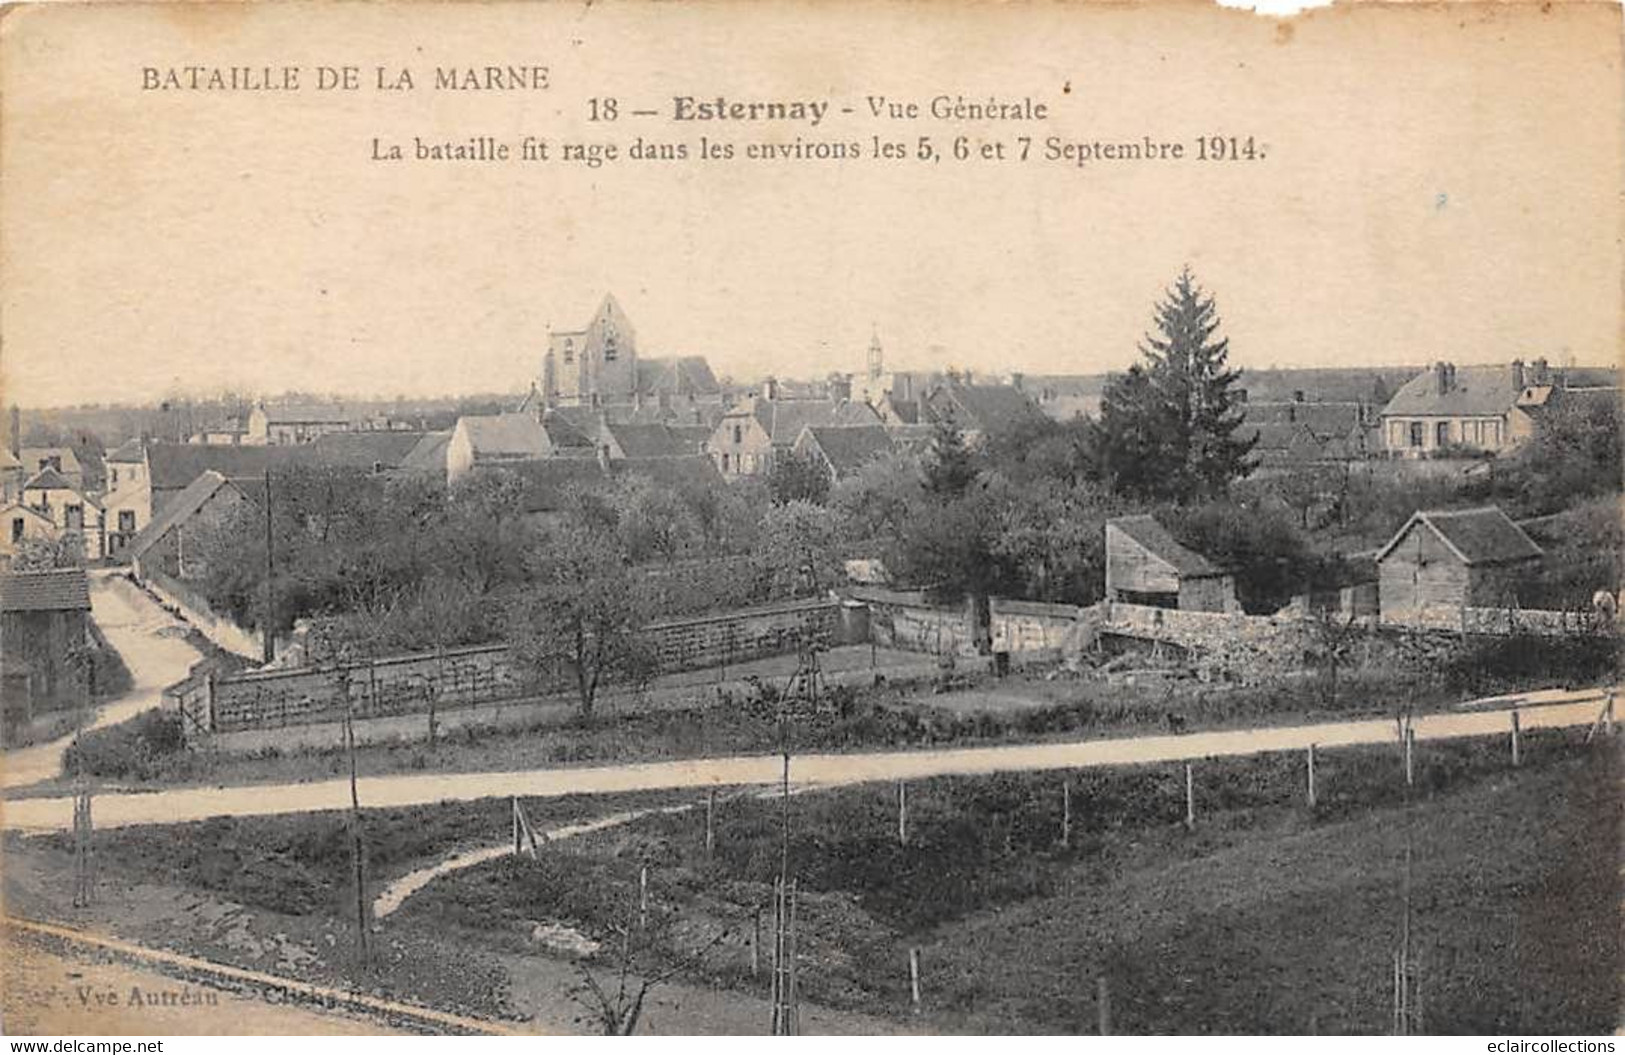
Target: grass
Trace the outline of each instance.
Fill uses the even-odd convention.
[[[1312,814],[1303,802],[1303,758],[1293,755],[1207,761],[1197,765],[1198,825],[1184,829],[1182,769],[1171,765],[1074,772],[1072,845],[1059,846],[1061,775],[1018,775],[911,783],[908,846],[897,843],[895,790],[868,787],[795,798],[790,858],[801,888],[802,988],[810,1001],[874,1013],[906,1013],[907,949],[921,947],[933,1027],[967,1031],[1093,1030],[1095,978],[1109,979],[1115,1028],[1133,1032],[1305,1032],[1382,1032],[1386,1027],[1389,959],[1395,946],[1405,831],[1415,849],[1412,902],[1433,1032],[1595,1032],[1612,1028],[1617,960],[1617,754],[1610,748],[1579,750],[1577,733],[1543,732],[1526,737],[1525,767],[1513,772],[1502,739],[1429,744],[1410,808],[1392,748],[1325,751],[1319,760],[1320,804]],[[716,939],[688,973],[695,980],[758,991],[766,981],[749,973],[744,939],[778,869],[779,804],[745,798],[722,811],[715,858],[705,856],[701,824],[693,814],[655,817],[556,847],[539,861],[505,858],[441,880],[407,903],[402,918],[420,928],[452,928],[519,949],[524,919],[557,918],[603,939],[633,916],[639,868],[648,866],[654,902],[641,955],[649,964],[681,962]]]

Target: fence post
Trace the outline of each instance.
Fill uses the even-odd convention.
[[[1414,728],[1407,723],[1404,730],[1404,750],[1405,780],[1407,786],[1414,786],[1414,755],[1415,735]]]
[[[1063,782],[1063,801],[1061,843],[1064,848],[1070,848],[1071,809],[1070,778]]]
[[[1104,1036],[1111,1034],[1110,1008],[1108,983],[1106,977],[1103,975],[1097,978],[1097,1006],[1099,1035]]]
[[[648,868],[645,864],[640,871],[639,885],[640,891],[639,924],[641,930],[647,930],[648,902]]]
[[[911,947],[909,951],[909,966],[912,1004],[913,1011],[916,1015],[920,1012],[921,1002],[919,960],[919,948]]]
[[[1307,749],[1307,800],[1309,809],[1313,811],[1317,805],[1316,782],[1316,744],[1310,743]]]
[[[522,852],[522,838],[518,797],[514,796],[511,801],[511,813],[513,840],[513,852],[516,857]]]
[[[714,852],[715,838],[714,820],[716,800],[716,790],[712,788],[708,792],[706,807],[705,850],[708,858],[712,857]]]
[[[1195,817],[1193,772],[1191,763],[1186,763],[1185,768],[1186,814],[1185,824],[1188,829],[1194,829]]]
[[[1520,713],[1515,707],[1511,712],[1511,759],[1514,766],[1519,766],[1521,761],[1520,746]]]
[[[906,845],[907,839],[907,810],[906,785],[904,781],[899,781],[897,787],[898,817],[898,840],[900,845]]]

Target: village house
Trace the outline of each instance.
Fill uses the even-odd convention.
[[[1537,420],[1544,410],[1563,404],[1572,383],[1580,380],[1585,371],[1553,370],[1543,358],[1527,365],[1520,359],[1507,365],[1461,366],[1439,361],[1401,386],[1381,411],[1382,448],[1399,457],[1417,458],[1442,451],[1502,452],[1516,447],[1533,436]],[[1617,398],[1617,390],[1610,385],[1585,387],[1602,389],[1610,398]]]
[[[400,467],[404,472],[425,474],[444,483],[447,475],[447,451],[452,433],[448,430],[420,434],[412,449],[403,456]]]
[[[852,426],[805,426],[792,449],[797,456],[810,459],[826,473],[832,484],[855,474],[875,459],[894,452],[897,448],[890,431],[882,424]]]
[[[1178,542],[1158,520],[1148,514],[1112,518],[1105,526],[1106,569],[1106,601],[1206,612],[1240,612],[1233,575]]]
[[[0,573],[0,692],[8,721],[27,721],[40,711],[74,706],[82,700],[87,687],[90,639],[89,616],[91,608],[87,576],[82,568]]]
[[[201,558],[204,538],[229,520],[248,500],[242,488],[215,470],[206,470],[178,495],[166,503],[162,511],[129,543],[127,555],[140,579],[181,580],[201,578],[208,570]]]
[[[922,408],[930,421],[948,421],[961,430],[966,445],[973,447],[984,444],[990,437],[1043,423],[1046,417],[1025,393],[1008,385],[978,385],[951,379],[946,383],[934,387],[924,400]]]
[[[1045,415],[1055,421],[1065,422],[1084,417],[1098,417],[1106,380],[1106,375],[1051,375],[1011,373],[1006,382],[1013,388],[1026,394]]]
[[[550,456],[555,451],[551,439],[535,415],[530,413],[505,413],[496,415],[460,417],[446,447],[446,472],[448,482],[454,483],[475,468],[542,459]]]
[[[1540,547],[1497,506],[1463,510],[1416,512],[1376,555],[1380,613],[1384,622],[1426,623],[1457,618],[1466,607],[1501,607],[1515,604],[1519,587],[1543,555]]]
[[[58,536],[69,531],[78,535],[82,540],[86,560],[99,560],[103,554],[103,535],[105,528],[105,514],[97,502],[87,496],[54,468],[46,467],[23,484],[21,503],[48,518]]]
[[[599,452],[601,456],[612,462],[634,459],[693,456],[702,454],[704,446],[713,430],[703,425],[618,424],[607,421],[601,425],[597,435]]]
[[[18,501],[13,501],[0,509],[0,568],[9,567],[14,556],[26,542],[44,542],[56,539],[58,532],[52,520],[44,514]]]
[[[244,445],[275,446],[309,443],[321,436],[336,432],[350,431],[353,427],[350,415],[340,405],[320,403],[269,405],[260,402],[250,413],[246,430],[240,441]]]
[[[810,425],[823,426],[879,424],[875,410],[866,405],[849,401],[840,403],[824,400],[782,400],[751,396],[729,409],[707,441],[706,450],[725,479],[767,474],[771,471],[775,458],[791,451],[803,429]]]

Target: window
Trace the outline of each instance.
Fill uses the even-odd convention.
[[[721,468],[724,473],[730,471],[730,455],[724,452],[721,456]]]
[[[1424,427],[1422,422],[1411,422],[1409,426],[1409,446],[1418,448],[1424,446]]]
[[[135,532],[136,528],[136,519],[134,510],[120,510],[118,513],[118,529],[120,533],[127,534],[131,534]]]
[[[64,506],[64,525],[69,530],[81,530],[83,526],[83,507],[78,504],[69,504]]]
[[[11,522],[10,537],[13,544],[20,542],[23,539],[25,530],[25,519],[19,516],[13,518]]]
[[[615,338],[612,333],[606,340],[604,345],[603,358],[606,362],[615,360],[618,353]]]
[[[116,468],[110,468],[110,484],[116,487],[119,481],[119,470]]]
[[[736,446],[742,444],[742,426],[738,425],[733,425],[733,442]]]
[[[568,364],[574,362],[574,355],[573,340],[568,338],[564,340],[563,351],[563,361]]]
[[[1448,421],[1442,421],[1435,424],[1435,446],[1442,447],[1449,445],[1450,441],[1450,426]]]

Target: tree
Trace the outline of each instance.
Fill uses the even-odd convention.
[[[1017,589],[1028,599],[1088,605],[1102,597],[1104,585],[1104,523],[1114,509],[1110,497],[1095,485],[1083,484],[1072,486],[1057,480],[1045,480],[1006,488],[1001,504],[1000,530],[993,544],[993,553],[1010,565]]]
[[[977,455],[965,443],[964,433],[951,418],[942,418],[935,423],[931,441],[923,462],[923,481],[926,491],[940,499],[947,499],[963,495],[976,479],[981,469]]]
[[[791,452],[775,458],[768,479],[768,486],[773,502],[780,505],[795,501],[804,501],[821,505],[830,493],[831,481],[827,470],[812,456]]]
[[[646,476],[631,475],[619,478],[606,497],[608,506],[615,516],[615,531],[629,560],[638,563],[657,558],[670,564],[692,549],[698,549],[703,543],[701,526],[691,509],[674,490],[657,485]]]
[[[1228,339],[1216,337],[1220,323],[1214,299],[1199,287],[1187,266],[1154,310],[1154,335],[1148,332],[1140,346],[1143,361],[1126,375],[1110,380],[1103,396],[1101,446],[1106,469],[1119,490],[1144,496],[1183,499],[1216,497],[1253,469],[1249,456],[1256,441],[1235,436],[1243,420],[1235,387],[1241,374],[1227,367]]]
[[[640,585],[615,541],[577,521],[555,527],[525,555],[527,579],[508,609],[508,641],[515,657],[539,684],[547,684],[561,673],[569,673],[576,685],[582,717],[591,717],[599,688],[607,682],[644,680],[652,666],[639,634],[646,617]]]
[[[53,538],[26,538],[20,541],[12,557],[10,566],[13,571],[45,571],[66,568],[82,567],[85,562],[83,536],[74,531],[65,531]]]
[[[835,516],[830,510],[807,501],[798,500],[769,508],[762,518],[757,555],[763,567],[773,578],[773,594],[780,596],[804,596],[818,594],[830,588],[840,578],[841,568],[836,547],[837,527]]]

